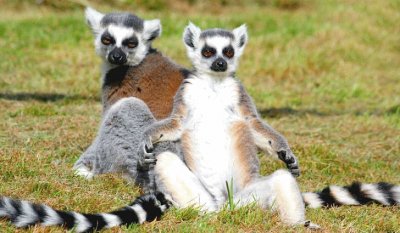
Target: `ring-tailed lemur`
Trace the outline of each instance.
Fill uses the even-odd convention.
[[[187,52],[195,71],[185,79],[175,97],[173,112],[170,117],[154,124],[145,132],[145,139],[142,150],[151,150],[154,143],[181,140],[184,162],[173,152],[165,152],[158,155],[155,167],[155,176],[158,189],[169,196],[178,207],[196,206],[205,211],[216,211],[223,207],[228,197],[227,182],[233,182],[233,195],[235,203],[240,206],[255,202],[262,208],[277,209],[283,222],[292,225],[304,225],[312,228],[318,226],[305,219],[305,204],[311,207],[327,206],[340,204],[351,205],[365,204],[372,201],[386,205],[400,204],[400,187],[384,183],[374,184],[356,184],[346,187],[332,186],[319,193],[301,193],[294,177],[286,170],[279,170],[266,177],[260,176],[257,155],[257,147],[285,160],[289,167],[298,165],[285,140],[271,140],[271,132],[275,132],[272,128],[261,120],[251,98],[243,86],[235,77],[235,73],[239,59],[247,41],[247,31],[244,25],[231,31],[220,29],[202,30],[190,23],[184,33],[184,42],[187,48]]]
[[[151,189],[152,185],[150,180],[151,174],[144,162],[155,163],[152,159],[137,153],[142,133],[147,126],[160,119],[167,117],[172,110],[173,98],[187,71],[151,47],[151,42],[161,34],[161,25],[159,20],[144,20],[134,15],[127,13],[115,13],[103,14],[91,8],[87,8],[85,13],[87,22],[93,32],[95,38],[94,42],[97,54],[103,59],[102,92],[103,114],[101,125],[96,138],[75,164],[74,168],[76,174],[89,178],[98,174],[114,172],[122,172],[130,179],[141,185],[146,189]],[[171,150],[179,154],[177,144],[168,142],[158,146],[157,151]]]
[[[289,172],[280,170],[267,177],[261,177],[258,173],[258,164],[255,147],[261,147],[278,156],[280,141],[270,144],[267,134],[262,132],[270,127],[260,120],[251,99],[241,84],[233,76],[239,58],[247,41],[247,32],[243,26],[231,31],[218,29],[203,31],[191,24],[185,29],[184,38],[188,53],[196,70],[182,86],[176,96],[173,114],[147,131],[143,151],[151,149],[153,143],[165,140],[181,139],[183,144],[184,160],[172,152],[165,152],[157,156],[158,160],[155,167],[157,188],[165,194],[146,195],[127,207],[107,214],[81,214],[74,212],[62,212],[43,205],[37,205],[22,201],[14,201],[3,196],[0,200],[0,217],[7,217],[18,227],[25,227],[33,224],[52,225],[63,225],[69,229],[74,224],[76,232],[91,231],[123,224],[140,223],[145,219],[150,221],[157,218],[173,203],[178,207],[194,205],[208,211],[218,210],[227,198],[225,183],[233,181],[233,193],[236,204],[243,205],[256,201],[262,208],[272,207],[278,210],[283,220],[290,224],[302,224],[311,228],[319,226],[305,220],[305,205],[312,208],[324,206],[328,207],[338,205],[361,205],[371,203],[386,205],[400,205],[400,187],[386,183],[368,184],[354,183],[346,187],[331,186],[317,193],[300,193],[297,183]]]

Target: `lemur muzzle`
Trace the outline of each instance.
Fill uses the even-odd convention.
[[[108,56],[108,61],[113,64],[117,65],[121,65],[127,62],[127,59],[125,54],[122,50],[121,48],[114,48],[116,49],[112,50]]]
[[[227,62],[222,58],[218,58],[212,63],[211,67],[211,70],[218,72],[223,72],[227,70]]]

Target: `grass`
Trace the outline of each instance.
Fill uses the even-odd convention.
[[[255,5],[230,6],[226,1],[211,2],[186,1],[182,4],[166,4],[160,9],[150,7],[136,8],[133,1],[118,1],[116,6],[136,13],[145,18],[161,17],[163,24],[163,36],[155,42],[155,46],[178,62],[189,65],[180,36],[189,19],[204,27],[223,27],[232,28],[244,23],[248,25],[250,40],[242,58],[238,75],[253,97],[264,119],[285,135],[300,159],[302,174],[298,180],[303,191],[318,190],[329,184],[348,184],[354,180],[369,182],[384,181],[400,184],[400,60],[399,1],[305,0],[277,0],[267,4],[256,4],[264,1],[252,1]],[[84,23],[82,10],[78,7],[37,6],[25,1],[1,1],[0,12],[0,100],[0,194],[48,204],[56,208],[88,212],[109,210],[126,204],[139,194],[139,190],[130,186],[119,175],[105,175],[89,181],[73,177],[71,169],[74,162],[95,137],[101,114],[100,94],[100,61],[94,53],[91,34]],[[235,210],[227,209],[218,214],[202,215],[192,209],[169,211],[161,221],[121,229],[125,232],[305,232],[302,228],[291,228],[281,224],[276,214],[265,212],[254,206]],[[400,218],[399,207],[384,208],[374,205],[365,207],[345,207],[330,209],[307,210],[308,218],[324,227],[323,232],[400,232]],[[262,174],[267,174],[284,165],[261,155]],[[63,232],[60,228],[31,227],[27,232]],[[15,228],[5,221],[0,221],[1,232],[16,232]],[[114,9],[109,3],[101,2],[94,5],[105,11]],[[106,232],[120,232],[118,227]]]

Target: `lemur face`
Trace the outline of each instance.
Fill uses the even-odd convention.
[[[91,8],[86,8],[86,19],[94,34],[95,38],[95,45],[96,51],[104,60],[113,65],[129,65],[134,66],[139,64],[144,59],[150,48],[152,41],[160,35],[161,31],[160,21],[158,19],[152,20],[143,20],[136,16],[128,13],[117,13],[103,14]]]
[[[210,29],[202,31],[192,23],[189,23],[185,30],[183,37],[184,42],[187,48],[187,52],[188,56],[191,60],[193,65],[197,72],[210,74],[214,76],[225,76],[232,75],[236,70],[239,58],[241,55],[247,41],[247,33],[246,26],[243,25],[231,31],[220,29]]]

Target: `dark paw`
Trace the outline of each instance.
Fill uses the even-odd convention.
[[[286,150],[281,150],[277,152],[279,159],[283,161],[286,165],[289,170],[293,176],[297,177],[300,175],[300,171],[297,159],[291,152],[287,152]]]

